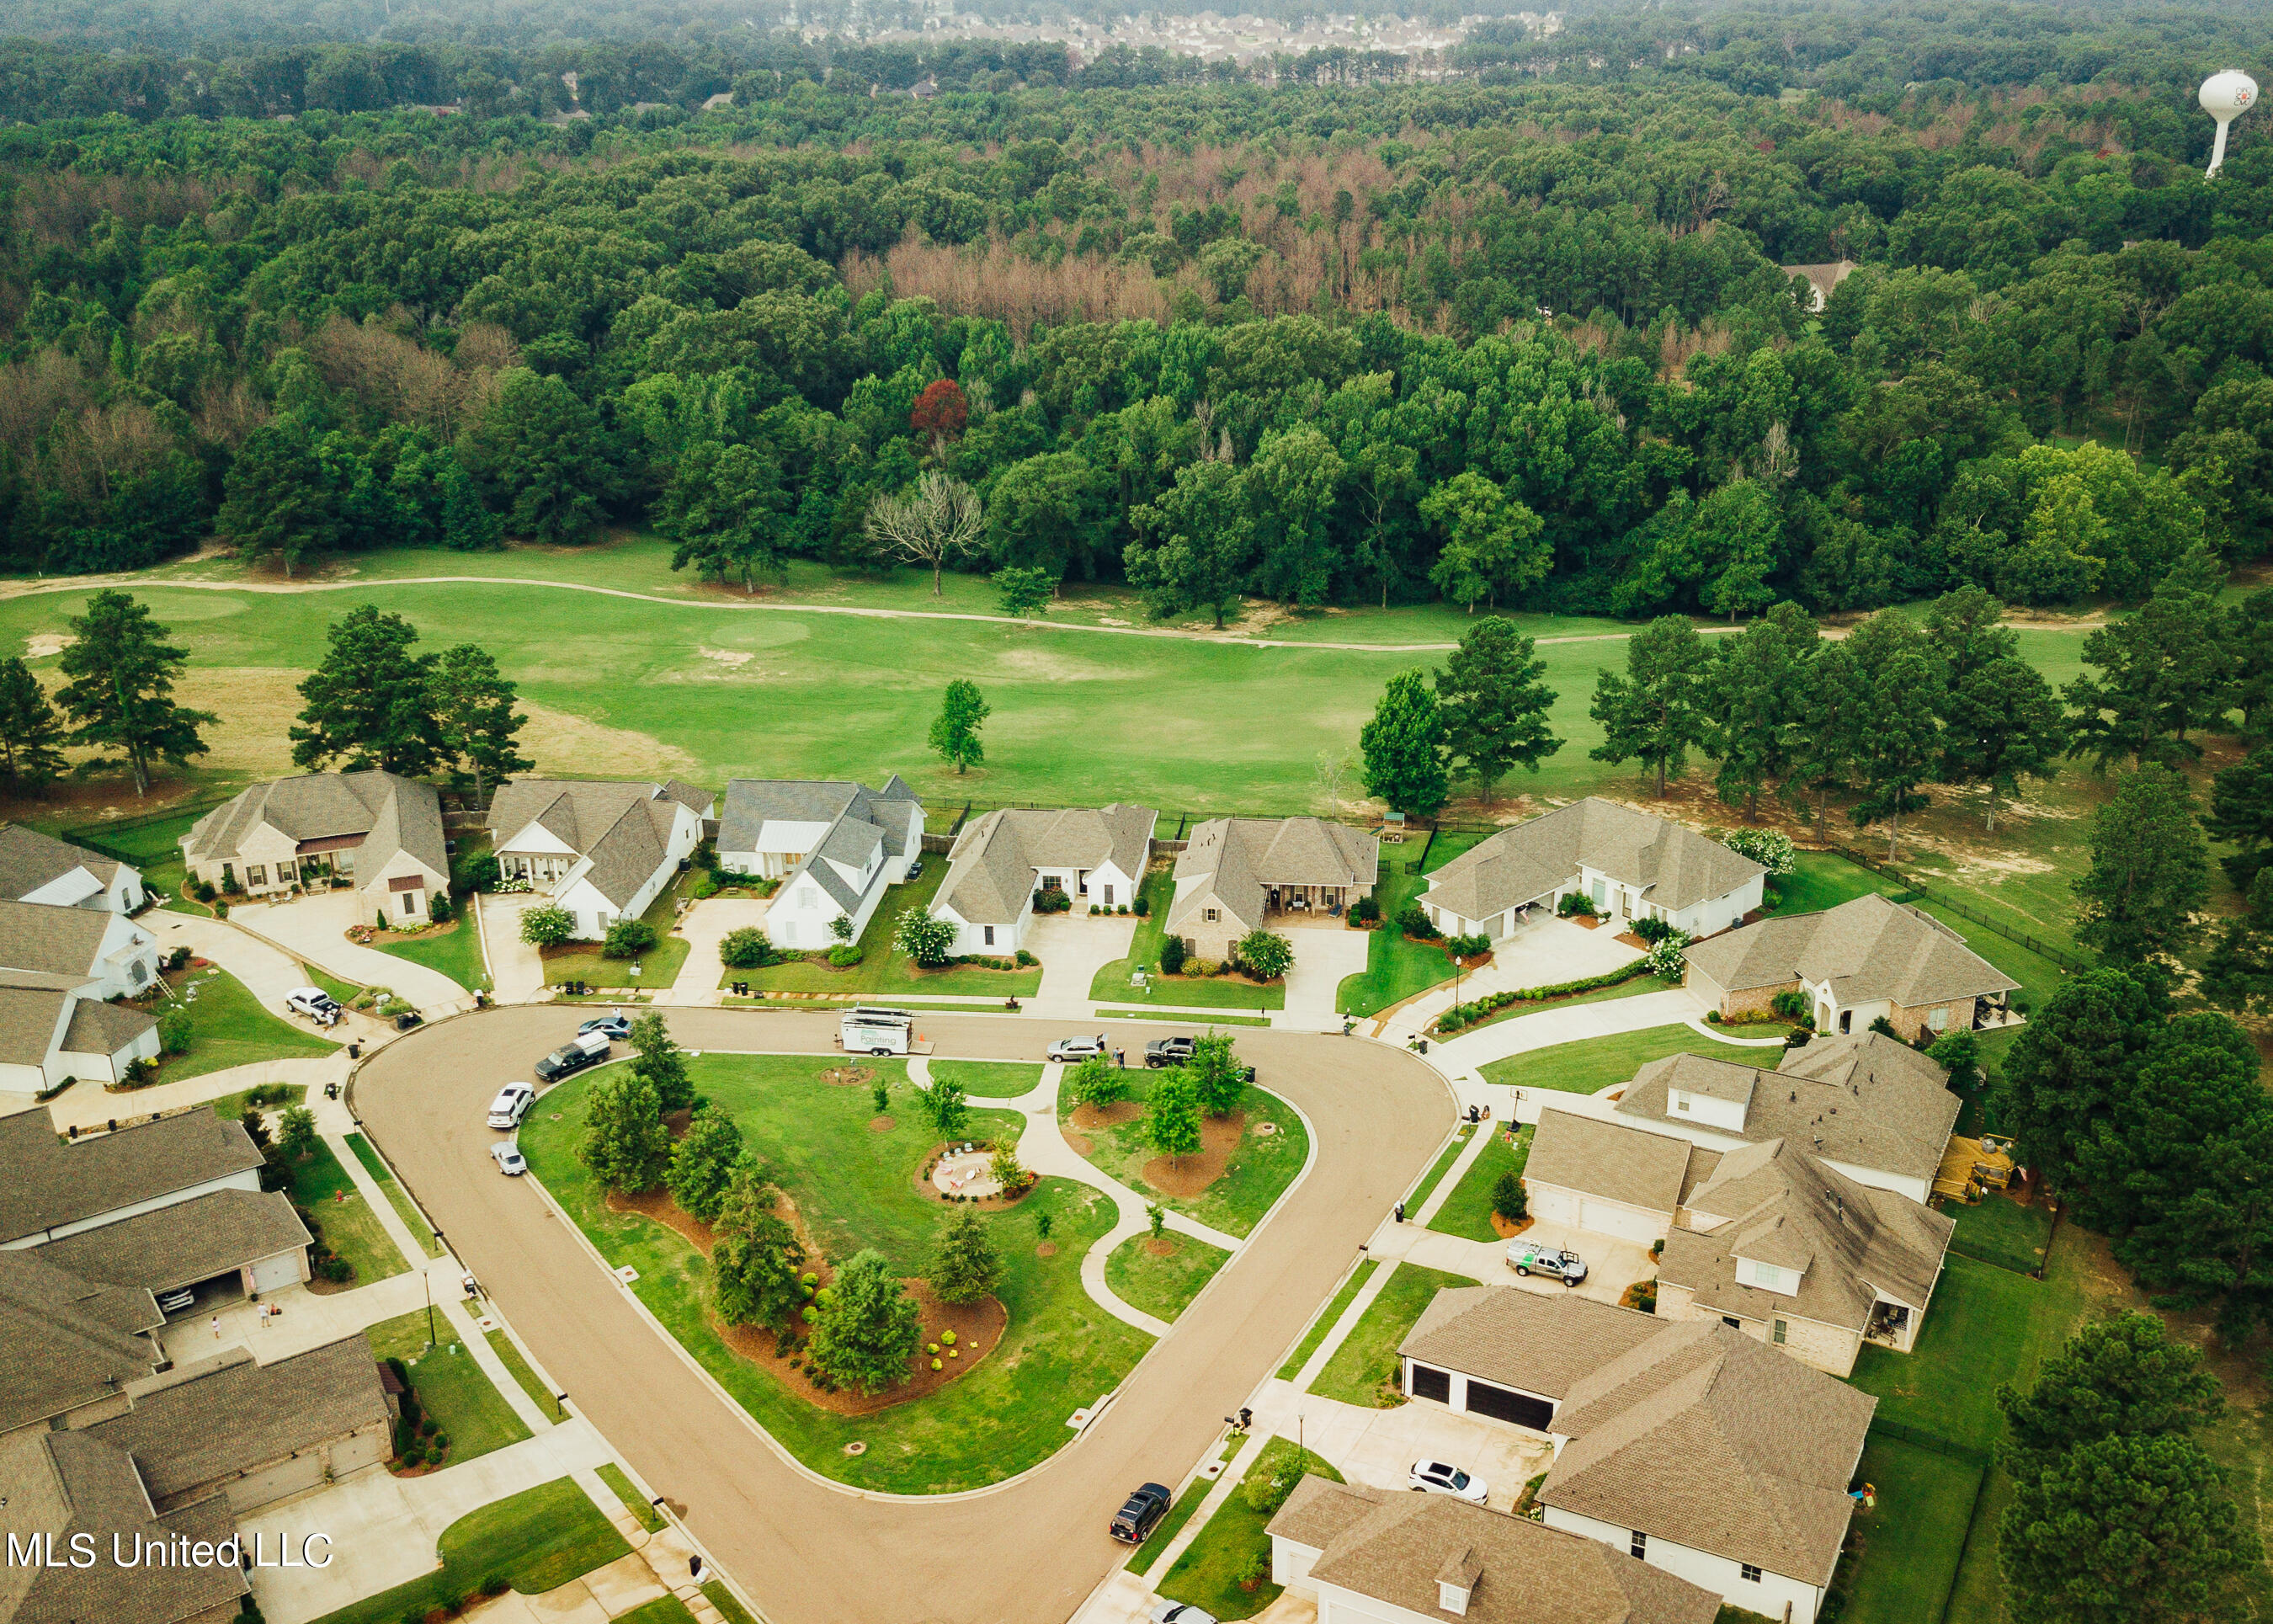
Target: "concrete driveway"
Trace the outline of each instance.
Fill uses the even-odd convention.
[[[682,1006],[713,1004],[720,1001],[718,984],[725,971],[719,947],[729,932],[746,927],[764,928],[770,905],[769,899],[716,898],[694,903],[680,917],[679,928],[691,949],[673,985],[657,996],[660,1003]]]
[[[1285,933],[1294,950],[1294,961],[1286,979],[1286,1004],[1283,1015],[1273,1023],[1339,1027],[1335,1006],[1340,981],[1366,969],[1370,933],[1345,928],[1296,929]]]
[[[1030,1006],[1038,1013],[1063,1017],[1086,1016],[1097,1003],[1090,995],[1096,974],[1104,966],[1128,956],[1137,921],[1134,916],[1091,916],[1069,913],[1037,916],[1029,926],[1024,949],[1040,959],[1044,975]]]
[[[1397,1007],[1385,1019],[1385,1032],[1402,1036],[1423,1030],[1429,1022],[1459,999],[1465,1002],[1494,992],[1556,985],[1608,973],[1643,956],[1640,951],[1619,942],[1609,926],[1591,930],[1542,911],[1495,947],[1492,963]]]
[[[1408,1490],[1408,1472],[1416,1461],[1425,1458],[1446,1462],[1484,1479],[1489,1507],[1511,1512],[1526,1483],[1550,1465],[1554,1451],[1548,1439],[1509,1426],[1478,1419],[1433,1403],[1414,1401],[1386,1410],[1367,1409],[1300,1392],[1290,1383],[1273,1380],[1257,1413],[1281,1437],[1301,1436],[1306,1447],[1339,1470],[1349,1481],[1395,1491]]]
[[[231,910],[231,918],[244,928],[341,978],[365,985],[390,988],[428,1014],[469,1004],[472,993],[438,971],[348,940],[344,932],[364,921],[356,892],[343,888],[281,904],[245,904]]]
[[[536,893],[481,894],[476,898],[496,1001],[505,1004],[528,1003],[539,997],[545,986],[544,966],[538,950],[520,939],[521,912],[546,899]]]

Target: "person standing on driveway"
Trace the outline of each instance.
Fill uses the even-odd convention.
[[[1125,1070],[1125,1050],[1116,1048],[1114,1051],[1116,1068]]]

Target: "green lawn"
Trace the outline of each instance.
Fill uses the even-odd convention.
[[[2022,1273],[2031,1273],[2041,1266],[2052,1225],[2050,1209],[2043,1205],[2028,1206],[1993,1192],[1977,1206],[1950,1204],[1943,1209],[1957,1222],[1950,1250],[1959,1255]]]
[[[1285,1008],[1284,982],[1257,983],[1236,974],[1192,978],[1165,978],[1158,974],[1166,921],[1174,886],[1173,870],[1164,866],[1148,874],[1139,890],[1149,913],[1136,921],[1129,956],[1103,966],[1094,975],[1089,995],[1092,1000],[1142,1004],[1234,1009],[1277,1010]],[[1287,934],[1299,959],[1306,932],[1291,931]],[[1147,984],[1142,989],[1131,984],[1131,974],[1140,967],[1147,973]]]
[[[264,1112],[279,1112],[289,1106],[304,1104],[307,1089],[305,1085],[271,1084],[236,1092],[219,1097],[211,1102],[216,1115],[229,1120],[241,1120],[248,1109],[256,1109]],[[251,1095],[256,1092],[263,1093],[265,1103],[257,1108],[251,1107]]]
[[[1921,1428],[1965,1446],[1980,1447],[2001,1435],[2002,1420],[1992,1396],[1999,1383],[2024,1381],[2089,1312],[2089,1282],[2072,1270],[2052,1270],[2044,1282],[1962,1256],[1948,1258],[1913,1352],[1905,1355],[1872,1344],[1862,1348],[1852,1378],[1855,1386],[1880,1398],[1878,1418]]]
[[[759,1620],[734,1596],[720,1579],[704,1582],[700,1588],[702,1594],[731,1624],[759,1624]]]
[[[244,984],[228,973],[214,967],[168,974],[166,980],[176,990],[175,999],[146,1004],[153,1015],[161,1019],[173,1009],[188,1012],[191,1034],[188,1052],[164,1059],[157,1081],[177,1082],[234,1066],[277,1059],[324,1057],[338,1052],[340,1045],[263,1008]]]
[[[429,1348],[429,1312],[423,1308],[366,1327],[364,1335],[376,1358],[401,1357],[422,1406],[449,1440],[446,1461],[452,1467],[533,1435],[482,1370],[470,1351],[458,1341],[449,1319],[437,1307],[431,1319],[440,1344]]]
[[[1171,1022],[1188,1025],[1200,1019],[1180,1011],[1167,1010],[1129,1009],[1100,1007],[1095,1011],[1099,1019],[1124,1019]],[[1204,1018],[1212,1026],[1269,1027],[1272,1024],[1269,1016],[1212,1012]]]
[[[1092,1147],[1088,1161],[1132,1189],[1228,1235],[1245,1237],[1299,1173],[1308,1154],[1308,1138],[1298,1113],[1263,1087],[1249,1088],[1240,1107],[1248,1116],[1244,1132],[1223,1174],[1197,1197],[1178,1197],[1159,1192],[1144,1177],[1143,1169],[1157,1154],[1144,1139],[1142,1116],[1116,1126],[1085,1134]],[[1127,1073],[1131,1100],[1144,1102],[1161,1072],[1133,1069]],[[1061,1100],[1061,1127],[1071,1132],[1072,1104]],[[1266,1135],[1259,1130],[1267,1122],[1275,1131]]]
[[[1876,1509],[1857,1511],[1853,1525],[1857,1552],[1847,1579],[1845,1624],[1917,1624],[1918,1620],[1938,1620],[1957,1575],[1984,1469],[1982,1465],[1891,1438],[1873,1435],[1862,1457],[1857,1476],[1875,1487]]]
[[[1456,970],[1439,944],[1408,940],[1395,924],[1399,912],[1426,889],[1428,875],[1407,875],[1407,864],[1419,860],[1425,836],[1415,831],[1401,845],[1384,845],[1374,896],[1381,906],[1382,923],[1369,934],[1367,969],[1343,980],[1337,992],[1337,1009],[1342,1013],[1361,1017],[1373,1015],[1453,977]],[[1428,868],[1431,873],[1486,837],[1479,833],[1461,831],[1441,834],[1428,849]]]
[[[1006,1341],[954,1384],[926,1398],[862,1417],[841,1417],[814,1408],[731,1352],[710,1325],[704,1303],[708,1261],[674,1231],[639,1215],[611,1214],[573,1153],[593,1073],[583,1074],[547,1095],[519,1139],[535,1170],[613,1267],[636,1267],[641,1300],[772,1435],[811,1469],[856,1486],[892,1492],[940,1492],[974,1488],[1025,1470],[1074,1438],[1065,1417],[1116,1387],[1150,1340],[1098,1308],[1080,1286],[1081,1254],[1114,1222],[1114,1207],[1096,1191],[1060,1178],[1045,1179],[1031,1196],[988,1221],[1006,1265],[999,1295],[1010,1318]],[[891,1132],[870,1132],[873,1102],[866,1088],[829,1086],[819,1077],[832,1063],[819,1057],[706,1055],[692,1061],[694,1087],[735,1116],[751,1146],[774,1166],[819,1245],[836,1259],[873,1244],[905,1275],[922,1273],[945,1214],[913,1186],[932,1137],[908,1115]],[[969,1132],[975,1136],[1015,1130],[1023,1120],[1014,1112],[974,1109]],[[1037,1258],[1036,1216],[1052,1214],[1054,1256]],[[900,1063],[872,1063],[899,1087],[907,1086]],[[856,1440],[869,1445],[864,1455],[846,1456],[842,1446]]]
[[[1037,967],[1003,971],[969,965],[924,970],[893,946],[893,935],[899,914],[913,907],[928,911],[949,867],[943,858],[926,862],[925,872],[915,880],[889,887],[858,943],[863,955],[858,964],[840,970],[822,960],[799,959],[757,970],[726,969],[721,986],[739,981],[767,990],[829,993],[862,999],[900,994],[990,995],[999,998],[1029,996],[1039,989],[1042,972]]]
[[[377,935],[371,945],[394,956],[418,964],[445,975],[469,991],[487,989],[490,984],[484,964],[480,935],[470,897],[461,902],[465,912],[454,924],[416,936],[398,937],[392,932]]]
[[[187,875],[177,841],[214,802],[201,794],[191,809],[124,827],[104,824],[57,831],[61,838],[129,862],[141,871],[145,890],[165,908],[210,916],[209,906],[183,898],[181,889]]]
[[[1769,883],[1779,891],[1778,914],[1791,914],[1827,909],[1866,894],[1898,895],[1903,889],[1899,883],[1849,861],[1836,853],[1804,851],[1796,853],[1794,873]]]
[[[1043,1067],[1033,1064],[936,1060],[930,1062],[929,1070],[934,1082],[954,1080],[972,1098],[1016,1098],[1040,1086]]]
[[[1773,1069],[1778,1052],[1769,1049],[1747,1049],[1716,1042],[1684,1023],[1674,1024],[1527,1051],[1489,1063],[1480,1070],[1488,1082],[1591,1094],[1615,1084],[1627,1082],[1641,1065],[1670,1054],[1693,1053],[1740,1064],[1750,1064]]]
[[[1439,1289],[1477,1285],[1476,1280],[1408,1263],[1397,1265],[1384,1285],[1309,1390],[1322,1396],[1364,1407],[1390,1408],[1405,1401],[1397,1395],[1399,1365],[1396,1349]]]
[[[346,1141],[371,1177],[379,1184],[401,1218],[430,1258],[442,1256],[443,1248],[423,1214],[365,1137],[357,1132],[345,1135]]]
[[[1473,1130],[1471,1125],[1464,1124],[1455,1130],[1452,1137],[1404,1202],[1408,1214],[1417,1212],[1445,1176],[1466,1147]]]
[[[300,967],[310,981],[343,1005],[350,1004],[364,990],[358,984],[341,980],[312,965],[303,963]]]
[[[1253,1617],[1277,1599],[1281,1590],[1268,1578],[1270,1541],[1264,1531],[1270,1515],[1248,1504],[1246,1486],[1284,1472],[1316,1475],[1339,1483],[1343,1476],[1322,1458],[1280,1437],[1268,1440],[1239,1486],[1221,1504],[1159,1583],[1161,1596],[1194,1605],[1226,1621]],[[1251,1591],[1238,1583],[1258,1553],[1263,1558],[1264,1578]]]
[[[516,1343],[501,1327],[485,1333],[490,1346],[520,1387],[550,1421],[557,1425],[567,1419],[567,1414],[551,1388],[539,1380],[534,1370]]]
[[[694,1624],[694,1616],[687,1606],[674,1595],[664,1595],[616,1617],[612,1624]]]
[[[1501,1172],[1511,1170],[1521,1177],[1534,1129],[1527,1125],[1519,1130],[1519,1142],[1511,1147],[1504,1132],[1493,1132],[1490,1144],[1479,1154],[1428,1226],[1430,1229],[1489,1244],[1500,1238],[1492,1224],[1491,1193]]]
[[[1461,1036],[1501,1022],[1551,1009],[1608,1001],[1666,990],[1669,984],[1645,972],[1615,985],[1558,998],[1526,1001],[1510,1004],[1484,1019],[1449,1035]]]
[[[433,1573],[358,1601],[316,1620],[314,1624],[393,1624],[464,1601],[488,1578],[502,1578],[520,1595],[539,1595],[630,1553],[630,1547],[573,1478],[564,1477],[476,1509],[446,1528],[439,1540],[440,1567]]]
[[[1176,1250],[1167,1258],[1152,1255],[1149,1234],[1139,1234],[1122,1242],[1107,1255],[1105,1267],[1105,1282],[1113,1293],[1129,1305],[1165,1321],[1174,1322],[1233,1254],[1190,1237],[1170,1233],[1167,1237]]]
[[[626,1507],[648,1532],[659,1531],[664,1525],[664,1518],[651,1502],[639,1492],[621,1467],[612,1462],[606,1462],[596,1468],[596,1473],[617,1495]]]
[[[541,950],[547,985],[558,985],[572,980],[606,989],[664,989],[673,984],[691,947],[685,937],[670,934],[677,915],[677,885],[666,886],[641,917],[656,932],[656,945],[635,959],[612,959],[603,957],[601,943],[576,943]]]
[[[1152,1567],[1215,1486],[1213,1481],[1196,1477],[1177,1496],[1152,1536],[1127,1562],[1128,1572],[1143,1575]]]
[[[311,1227],[354,1271],[353,1285],[362,1286],[409,1270],[409,1264],[326,1142],[319,1139],[308,1154],[291,1166],[290,1199],[311,1214]]]
[[[1359,1264],[1324,1310],[1314,1320],[1277,1374],[1279,1380],[1291,1380],[1297,1375],[1380,1264],[1378,1259],[1369,1257]]]

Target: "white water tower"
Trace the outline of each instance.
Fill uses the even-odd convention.
[[[2217,128],[2213,152],[2205,178],[2215,177],[2222,165],[2225,153],[2228,127],[2232,121],[2255,103],[2259,87],[2253,79],[2238,70],[2226,70],[2215,74],[2203,82],[2199,93],[2200,104],[2217,122]]]

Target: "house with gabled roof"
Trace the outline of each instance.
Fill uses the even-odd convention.
[[[0,824],[0,898],[69,907],[94,909],[124,914],[138,911],[147,898],[139,868],[18,824]]]
[[[422,926],[430,921],[429,898],[448,888],[448,861],[439,795],[432,786],[376,770],[306,775],[255,784],[198,820],[180,840],[185,865],[192,877],[224,891],[236,890],[262,900],[283,900],[301,887],[330,883],[334,876],[349,880],[358,893],[359,912],[365,920],[384,916],[391,924]]]
[[[1150,858],[1159,814],[1154,808],[1116,803],[1095,809],[1001,809],[987,813],[963,830],[950,852],[949,872],[934,899],[933,913],[956,926],[956,956],[1010,954],[1023,947],[1038,895],[1048,891],[1065,893],[1076,909],[1089,904],[1114,910],[1134,903]]]
[[[102,908],[0,900],[0,1093],[35,1095],[59,1087],[68,1078],[117,1082],[135,1061],[156,1056],[160,1048],[154,1019],[143,1010],[110,1000],[150,990],[159,981],[160,953],[154,937],[123,914]]]
[[[501,876],[522,880],[574,916],[576,939],[600,941],[617,921],[643,914],[698,846],[714,799],[707,793],[679,783],[527,779],[499,786],[486,817]]]
[[[850,781],[734,779],[727,787],[717,837],[720,866],[724,871],[781,881],[765,920],[769,937],[779,946],[804,951],[823,950],[836,944],[831,926],[839,916],[851,920],[854,940],[871,921],[889,886],[904,882],[920,859],[925,812],[918,795],[895,773],[877,790]]]
[[[1509,936],[1533,908],[1553,913],[1566,894],[1585,896],[1599,915],[1614,921],[1643,919],[1661,920],[1695,938],[1724,930],[1762,903],[1765,867],[1683,825],[1601,798],[1587,797],[1493,835],[1433,871],[1421,901],[1431,921],[1447,936],[1485,935],[1496,940]]]
[[[1234,944],[1252,931],[1294,918],[1307,921],[1345,914],[1351,905],[1371,893],[1379,874],[1379,838],[1372,834],[1308,816],[1271,819],[1234,817],[1209,820],[1194,826],[1174,865],[1174,892],[1167,912],[1167,930],[1184,939],[1189,951],[1204,958],[1229,959]]]
[[[264,1159],[240,1123],[207,1110],[192,1110],[63,1143],[44,1110],[0,1116],[0,1252],[32,1247],[228,1189],[258,1193]]]
[[[1822,1034],[1860,1033],[1883,1017],[1905,1041],[2004,1020],[2007,996],[2019,984],[1969,948],[1962,934],[1923,910],[1871,892],[1828,910],[1767,918],[1685,949],[1689,985],[1729,1019],[1768,1011],[1779,992],[1797,992],[1805,998]]]

